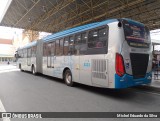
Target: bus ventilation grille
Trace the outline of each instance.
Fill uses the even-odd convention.
[[[104,59],[93,59],[92,62],[92,77],[95,78],[106,79],[106,60]]]

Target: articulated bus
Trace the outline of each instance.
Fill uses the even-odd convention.
[[[55,33],[37,41],[35,41],[17,50],[17,55],[18,59],[17,64],[19,69],[22,70],[30,71],[34,74],[39,73],[50,76],[63,79],[68,86],[72,86],[75,82],[98,87],[111,88],[117,89],[130,87],[143,84],[147,84],[151,83],[152,75],[151,71],[152,67],[152,63],[151,42],[149,30],[145,25],[136,21],[130,19],[124,18],[122,19],[114,19],[106,20],[101,22],[97,22],[76,27],[56,33]]]

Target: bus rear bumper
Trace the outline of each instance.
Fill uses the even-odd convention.
[[[142,78],[134,79],[132,75],[130,75],[126,74],[121,77],[116,74],[115,75],[115,88],[120,89],[121,88],[125,88],[135,86],[144,84],[148,84],[151,83],[152,76],[152,72],[149,73],[148,72],[144,78]]]

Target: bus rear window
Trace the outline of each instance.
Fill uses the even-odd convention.
[[[149,48],[150,42],[150,37],[148,28],[142,25],[143,24],[136,23],[132,21],[128,21],[124,20],[123,23],[125,38],[129,45],[133,47],[144,48]]]

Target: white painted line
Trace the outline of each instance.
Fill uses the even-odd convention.
[[[3,70],[1,71],[0,69],[0,73],[3,73],[16,71],[21,71],[18,69],[9,69],[7,70]]]
[[[0,101],[0,112],[6,112],[6,111],[3,105],[1,99]],[[2,121],[12,121],[8,118],[2,118]]]

